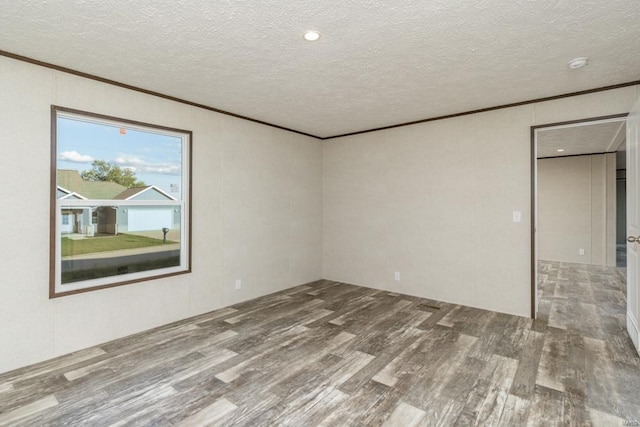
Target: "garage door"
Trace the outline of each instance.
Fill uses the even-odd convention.
[[[171,228],[172,224],[172,208],[156,208],[154,209],[129,209],[128,214],[128,231],[160,230],[163,228]]]

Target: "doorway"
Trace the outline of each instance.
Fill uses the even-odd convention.
[[[539,269],[541,259],[555,263],[555,269],[561,265],[589,265],[615,268],[618,264],[621,269],[626,268],[626,245],[620,241],[618,226],[623,219],[625,211],[618,195],[627,188],[624,184],[625,173],[625,121],[627,114],[613,115],[532,127],[531,136],[532,170],[532,229],[531,316],[536,319],[540,304]]]

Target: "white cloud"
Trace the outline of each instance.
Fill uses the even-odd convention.
[[[119,157],[114,160],[116,164],[124,166],[143,165],[146,163],[142,160],[138,158],[134,157]]]
[[[179,175],[181,169],[179,165],[174,165],[166,164],[162,165],[158,164],[156,165],[148,165],[139,169],[145,172],[152,173],[164,174]]]
[[[135,156],[127,157],[122,156],[114,159],[114,163],[123,168],[129,169],[137,173],[153,173],[160,174],[179,175],[181,171],[181,167],[179,164],[167,163],[149,163]]]
[[[73,162],[80,163],[90,163],[94,161],[94,158],[88,155],[83,155],[75,151],[64,151],[59,154],[58,159],[60,160]]]

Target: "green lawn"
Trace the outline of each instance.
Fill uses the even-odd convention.
[[[114,236],[109,236],[89,237],[77,240],[73,240],[66,237],[62,237],[61,242],[61,253],[62,257],[83,254],[105,252],[110,251],[154,246],[163,245],[162,239],[157,239],[146,237],[121,233]],[[166,243],[174,243],[169,241]]]

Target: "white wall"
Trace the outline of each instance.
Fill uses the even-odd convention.
[[[0,56],[0,115],[3,129],[0,138],[3,154],[0,158],[1,198],[15,202],[2,210],[4,248],[0,260],[0,373],[12,369],[286,288],[321,278],[322,246],[322,146],[318,140],[231,117],[6,58]],[[50,132],[50,104],[193,131],[193,210],[192,273],[174,277],[48,300]],[[234,291],[235,278],[243,279],[243,289]]]
[[[530,316],[530,126],[627,112],[640,93],[637,86],[567,98],[324,141],[324,222],[323,275],[325,279],[336,280],[524,316]],[[522,223],[512,223],[512,211],[522,212]],[[394,281],[395,271],[401,272],[401,282]]]
[[[3,182],[0,197],[20,203],[2,210],[4,249],[0,262],[0,344],[0,372],[42,360],[323,277],[525,316],[529,316],[529,225],[529,126],[628,111],[638,95],[638,87],[632,87],[320,142],[310,138],[14,60],[0,57],[0,115],[3,124],[0,172]],[[193,274],[48,300],[50,124],[51,104],[193,131]],[[523,222],[511,223],[512,210],[521,210]],[[233,285],[236,278],[243,279],[243,289],[235,291]],[[401,271],[401,282],[393,281],[393,271]]]
[[[537,160],[538,186],[538,225],[539,259],[587,264],[616,266],[615,230],[616,207],[615,182],[616,178],[615,163],[615,153],[595,155],[541,159]],[[585,252],[580,255],[580,248]]]

